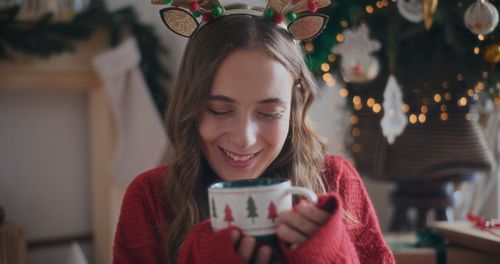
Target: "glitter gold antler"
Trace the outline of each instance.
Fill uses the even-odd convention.
[[[254,9],[244,9],[230,10],[229,14],[242,14],[267,17],[275,23],[286,26],[294,38],[298,40],[305,40],[313,38],[319,34],[325,26],[329,16],[321,14],[316,14],[318,8],[326,7],[330,4],[330,0],[269,0],[264,12],[254,10]],[[190,37],[197,31],[202,24],[197,21],[200,16],[205,24],[215,18],[225,15],[226,11],[218,0],[178,0],[174,1],[170,0],[151,0],[151,4],[165,4],[171,6],[160,10],[161,19],[169,29],[178,34],[185,37]]]

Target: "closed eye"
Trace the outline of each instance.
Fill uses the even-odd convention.
[[[265,112],[259,112],[259,116],[260,114],[263,118],[272,120],[273,119],[278,119],[282,117],[284,112],[283,111],[279,111],[277,112],[273,112],[269,113]]]
[[[226,115],[232,113],[232,111],[217,111],[213,109],[209,108],[208,107],[208,112],[213,115],[216,116],[221,116]]]

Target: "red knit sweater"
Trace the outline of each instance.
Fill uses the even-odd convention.
[[[326,156],[325,161],[324,181],[329,191],[328,195],[320,195],[319,206],[323,209],[331,212],[331,216],[325,225],[304,243],[293,249],[289,249],[283,242],[281,246],[283,255],[287,263],[395,263],[393,255],[383,240],[374,210],[363,184],[357,172],[347,161],[340,157]],[[162,188],[167,172],[167,168],[161,167],[144,173],[139,176],[130,184],[125,195],[115,236],[113,255],[113,263],[166,263],[166,254],[162,249],[161,234],[167,224],[162,197]],[[229,228],[216,233],[211,230],[209,219],[195,226],[188,234],[181,249],[178,263],[243,263],[237,254],[232,241]]]

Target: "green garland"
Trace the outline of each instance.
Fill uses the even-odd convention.
[[[129,6],[110,13],[101,1],[93,0],[85,10],[77,14],[71,21],[65,22],[53,21],[51,13],[44,15],[36,21],[27,23],[15,20],[20,10],[19,6],[13,6],[0,10],[0,60],[12,59],[11,52],[15,51],[45,58],[61,53],[74,51],[74,42],[87,40],[98,27],[107,27],[109,31],[109,43],[111,47],[117,46],[129,32],[137,39],[142,59],[140,63],[140,67],[159,113],[163,116],[167,100],[167,94],[161,83],[171,77],[158,58],[166,54],[167,50],[155,34],[152,26],[140,23],[134,10]]]
[[[468,90],[474,88],[478,82],[484,82],[486,89],[481,93],[481,98],[486,100],[500,97],[500,73],[499,64],[493,65],[484,60],[483,53],[487,45],[493,43],[500,44],[500,25],[482,41],[465,27],[463,18],[465,10],[476,0],[464,0],[460,1],[440,0],[436,11],[434,15],[432,28],[427,32],[424,28],[423,23],[413,23],[408,21],[400,15],[395,2],[387,0],[388,6],[378,9],[376,5],[381,0],[340,0],[333,2],[332,6],[322,12],[330,16],[329,22],[323,33],[312,41],[314,49],[309,55],[309,68],[319,76],[324,73],[321,69],[321,64],[328,63],[332,73],[340,72],[338,59],[332,62],[327,59],[332,47],[337,44],[336,36],[346,29],[342,24],[352,27],[358,26],[361,22],[365,22],[370,29],[371,37],[381,42],[382,46],[381,50],[375,53],[381,65],[381,69],[377,78],[370,82],[362,84],[346,83],[350,100],[357,95],[361,97],[364,103],[368,98],[374,98],[378,102],[382,101],[383,93],[389,75],[394,74],[401,85],[404,96],[404,100],[410,107],[410,113],[418,113],[423,100],[429,100],[429,109],[439,112],[439,105],[434,103],[431,96],[436,93],[451,92],[453,97],[449,104],[454,103],[463,96],[467,96]],[[500,0],[490,0],[496,6],[500,11]],[[374,10],[371,14],[364,10],[369,4]],[[473,51],[475,47],[479,47],[481,51],[477,56]],[[442,83],[447,83],[449,88],[444,88]]]

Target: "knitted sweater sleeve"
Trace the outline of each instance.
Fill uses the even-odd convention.
[[[305,242],[292,250],[283,241],[281,244],[281,249],[288,263],[340,263],[344,264],[359,263],[356,250],[350,241],[349,236],[342,222],[342,205],[338,196],[332,192],[328,194],[319,196],[318,207],[331,213],[330,219],[311,237]]]
[[[345,211],[349,213],[353,217],[346,217],[346,229],[350,236],[351,240],[357,251],[359,259],[361,263],[395,263],[394,257],[391,250],[389,249],[384,240],[375,211],[365,188],[362,180],[355,168],[345,159],[340,158],[336,161],[337,175],[339,175],[338,192],[342,198],[345,206]]]
[[[233,227],[214,232],[211,227],[210,220],[208,219],[193,227],[186,237],[181,247],[178,262],[180,264],[192,264],[208,263],[235,264],[244,263],[237,253],[231,237],[231,230],[237,230],[242,235],[241,230]]]
[[[128,187],[123,200],[114,240],[113,253],[113,263],[161,263],[161,258],[159,238],[161,225],[158,221],[161,217],[158,212],[158,206],[155,198],[154,191],[151,187],[151,175],[144,174],[137,177]]]
[[[318,206],[324,210],[331,212],[331,216],[327,223],[305,242],[298,247],[291,249],[282,244],[282,250],[289,263],[395,263],[392,253],[383,240],[376,215],[371,202],[357,171],[345,160],[339,157],[328,157],[326,163],[326,175],[333,191],[325,195],[320,195]]]

